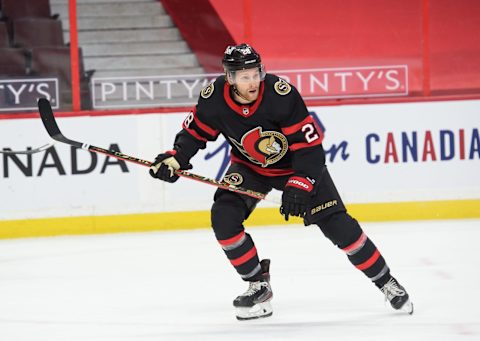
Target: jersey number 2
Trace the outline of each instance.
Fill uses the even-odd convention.
[[[313,124],[311,123],[307,123],[309,124],[305,124],[302,128],[301,131],[305,133],[305,138],[308,143],[310,143],[318,139],[319,137],[319,136],[316,132]]]

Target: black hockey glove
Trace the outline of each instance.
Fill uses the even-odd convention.
[[[314,193],[314,188],[315,180],[308,177],[298,176],[291,176],[287,182],[282,197],[282,204],[280,208],[280,213],[284,216],[286,221],[288,221],[289,216],[293,216],[304,217],[307,211],[309,204]]]
[[[160,154],[156,157],[150,168],[149,173],[152,177],[171,183],[173,183],[177,181],[179,177],[175,172],[180,169],[183,170],[187,170],[192,168],[192,165],[187,162],[182,162],[182,160],[176,155],[176,151],[168,151],[168,152]]]

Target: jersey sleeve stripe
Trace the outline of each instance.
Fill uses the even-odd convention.
[[[322,142],[322,138],[320,138],[311,143],[303,142],[299,143],[295,143],[289,146],[289,150],[291,151],[295,151],[300,149],[305,148],[316,146],[321,144]]]
[[[286,135],[291,135],[299,131],[305,124],[310,123],[315,123],[315,122],[312,116],[310,115],[300,122],[295,124],[288,127],[282,128],[282,132]]]
[[[214,138],[218,136],[219,132],[219,131],[212,128],[199,120],[196,114],[196,110],[194,110],[194,120],[197,126],[206,133]]]
[[[208,142],[209,141],[205,138],[199,135],[194,129],[189,128],[188,129],[184,123],[182,126],[185,131],[186,131],[195,138],[199,140],[204,142]]]

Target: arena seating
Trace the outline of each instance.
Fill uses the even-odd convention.
[[[35,76],[56,77],[59,79],[59,88],[61,101],[71,103],[71,83],[70,48],[67,46],[39,46],[31,48],[31,67],[30,74]],[[90,107],[91,101],[89,94],[89,80],[91,76],[91,72],[85,72],[83,62],[83,56],[82,49],[79,47],[79,58],[80,88],[82,104],[85,108]]]
[[[57,20],[57,15],[51,16],[50,0],[0,0],[1,15],[0,28],[0,77],[36,77],[40,78],[57,77],[59,81],[61,105],[64,109],[69,109],[71,102],[71,86],[70,47],[65,45],[61,19]],[[81,67],[80,72],[82,103],[84,108],[90,108],[89,88],[88,84],[89,78],[83,70],[83,61],[80,56]],[[82,56],[81,49],[78,54]],[[92,72],[87,75],[91,76]]]
[[[79,61],[92,71],[80,73],[82,100],[82,109],[90,109],[84,104],[92,102],[83,99],[83,93],[89,89],[89,80],[93,73],[99,77],[119,77],[152,75],[191,74],[200,74],[204,72],[197,59],[181,36],[161,4],[158,0],[107,0],[105,1],[78,1],[77,8],[78,41],[82,49],[83,60]],[[70,39],[69,32],[69,8],[67,0],[0,0],[0,4],[3,8],[0,19],[7,23],[8,41],[6,46],[25,49],[26,57],[26,75],[33,77],[58,77],[62,93],[71,89],[70,61],[68,43]],[[68,102],[66,106],[61,104],[61,109],[70,110]],[[51,47],[63,47],[57,50]]]
[[[2,47],[4,48],[0,48],[0,76],[14,77],[17,76],[26,76],[27,72],[27,61],[25,53],[23,49],[7,47]]]
[[[40,46],[31,48],[31,74],[36,75],[59,76],[59,83],[61,87],[68,87],[71,81],[70,62],[70,48],[66,46]]]
[[[13,46],[29,48],[43,46],[60,46],[64,45],[62,27],[61,21],[48,18],[23,18],[14,20],[13,25]]]
[[[40,17],[47,18],[51,17],[50,6],[49,0],[0,0],[1,4],[2,12],[2,16],[8,20],[8,21],[12,21],[20,18],[31,17]]]
[[[7,29],[7,26],[5,22],[0,22],[0,48],[10,47],[9,37]]]

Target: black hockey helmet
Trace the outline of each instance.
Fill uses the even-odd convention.
[[[235,71],[253,68],[258,68],[260,72],[263,81],[265,74],[264,67],[261,63],[261,58],[259,54],[248,44],[243,43],[238,45],[233,45],[227,46],[226,50],[225,50],[222,62],[225,72],[233,75]]]

